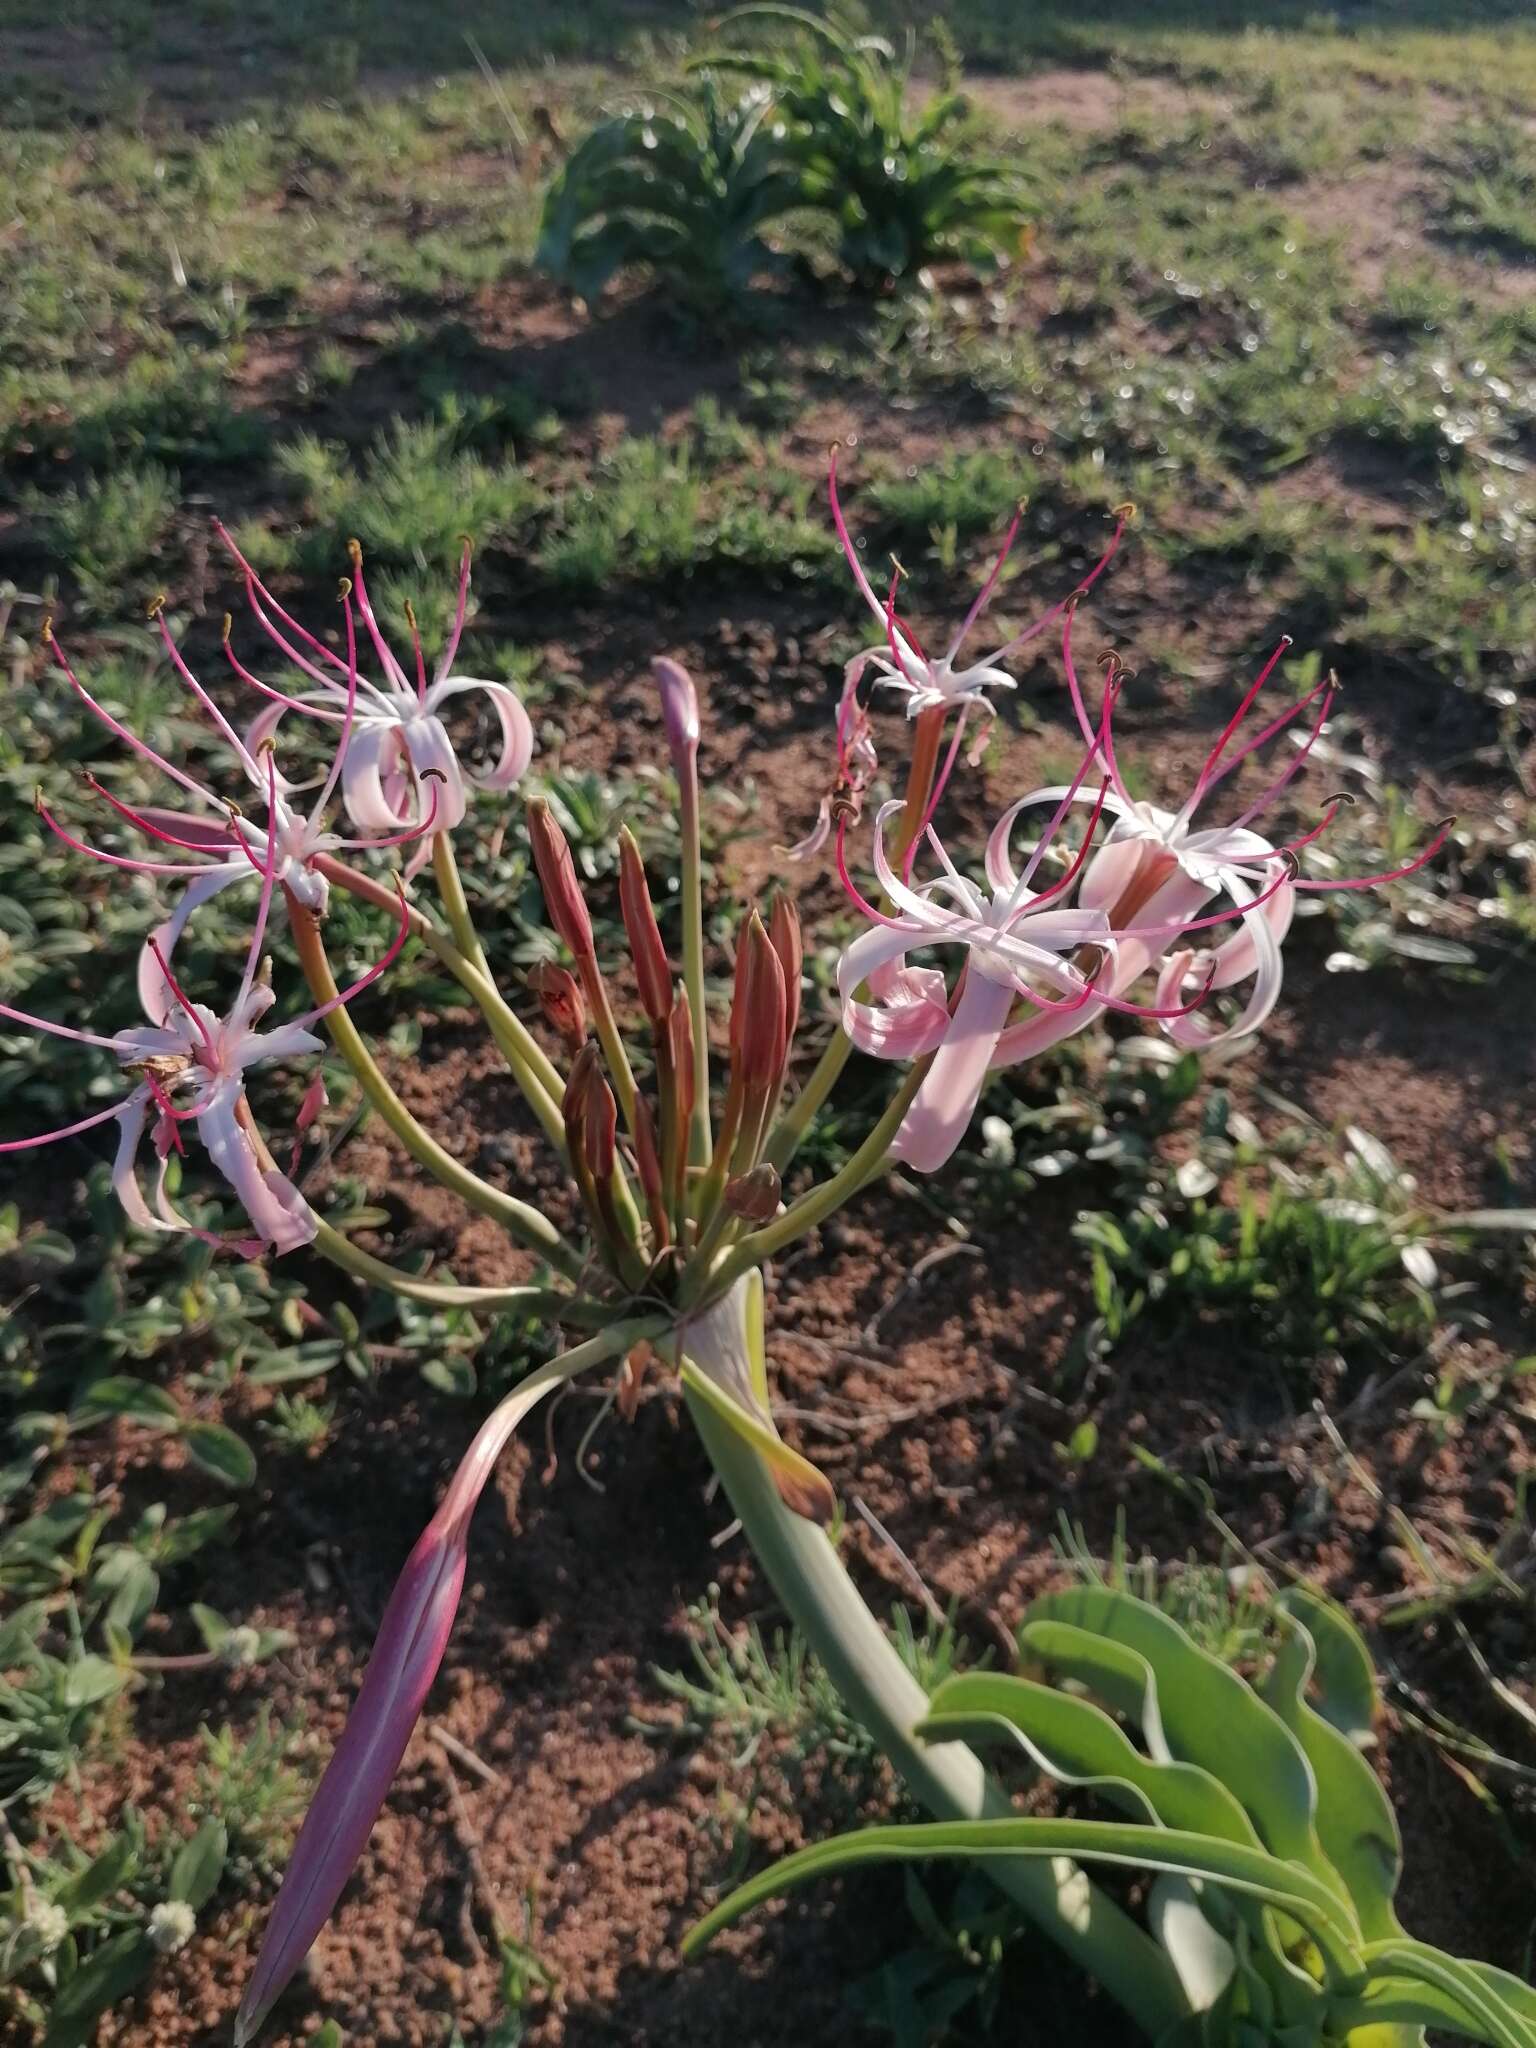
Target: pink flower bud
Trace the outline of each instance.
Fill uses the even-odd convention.
[[[538,998],[544,1017],[573,1053],[578,1052],[587,1041],[588,1027],[586,1004],[579,984],[569,971],[551,962],[538,962],[528,975],[528,984]]]
[[[700,733],[699,709],[695,686],[687,670],[671,658],[659,657],[653,661],[652,672],[658,687],[668,746],[676,765],[680,756],[690,756],[696,751]]]

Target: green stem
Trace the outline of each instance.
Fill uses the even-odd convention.
[[[460,984],[480,1010],[515,1079],[562,1161],[566,1155],[563,1118],[559,1107],[565,1087],[561,1075],[528,1030],[511,1010],[492,981],[426,916],[414,906],[410,909],[411,932],[425,943]],[[371,878],[325,855],[315,863],[328,880],[356,897],[398,916],[400,907],[393,893]]]
[[[708,1024],[704,971],[702,873],[699,793],[696,754],[692,753],[678,768],[682,851],[682,895],[684,983],[691,1016],[695,1070],[693,1115],[690,1136],[690,1157],[694,1167],[707,1167],[713,1151],[710,1114]]]
[[[853,1050],[852,1041],[839,1024],[806,1084],[773,1129],[764,1157],[783,1174],[811,1124],[840,1077]]]
[[[837,1174],[816,1185],[777,1218],[739,1242],[712,1273],[697,1257],[684,1274],[680,1297],[683,1306],[693,1306],[707,1289],[711,1297],[727,1290],[735,1281],[827,1218],[857,1193],[878,1170],[928,1071],[932,1056],[915,1062],[872,1132]]]
[[[457,1285],[431,1281],[406,1274],[357,1246],[321,1219],[314,1247],[340,1268],[373,1286],[432,1307],[481,1309],[487,1312],[521,1311],[557,1322],[603,1327],[612,1319],[613,1305],[556,1289],[527,1286],[500,1288]]]
[[[451,837],[447,831],[438,831],[433,840],[432,856],[434,872],[450,928],[458,945],[473,967],[488,981],[492,980],[491,970],[473,921],[457,864]]]
[[[448,1153],[413,1117],[388,1082],[343,1005],[336,1006],[323,1019],[329,1035],[375,1109],[414,1160],[478,1212],[488,1216],[571,1278],[580,1278],[583,1263],[540,1210],[492,1186]],[[337,991],[316,918],[311,911],[289,900],[290,921],[301,965],[317,1005],[333,1002]]]
[[[702,1400],[687,1392],[692,1417],[756,1557],[791,1618],[822,1662],[847,1707],[869,1731],[916,1798],[939,1820],[965,1820],[1013,1814],[1011,1803],[971,1750],[959,1742],[925,1745],[912,1732],[928,1711],[928,1699],[850,1580],[824,1531],[785,1508],[761,1459]],[[1075,1962],[1155,2038],[1161,2037],[1189,2011],[1169,1960],[1140,1927],[1067,1859],[983,1858],[978,1866]]]

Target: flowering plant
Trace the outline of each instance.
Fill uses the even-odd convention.
[[[1110,1013],[1149,1020],[1181,1045],[1209,1046],[1256,1031],[1279,997],[1281,949],[1299,893],[1392,878],[1310,878],[1303,857],[1344,799],[1331,799],[1311,831],[1279,843],[1254,828],[1303,767],[1334,700],[1330,678],[1243,739],[1240,732],[1288,644],[1274,650],[1183,798],[1161,805],[1132,797],[1116,757],[1115,716],[1126,673],[1113,655],[1091,706],[1072,644],[1080,605],[1121,544],[1132,508],[1121,508],[1101,560],[1071,593],[979,663],[961,666],[962,648],[996,594],[1018,523],[943,656],[933,660],[898,607],[899,571],[882,601],[864,570],[838,501],[835,455],[829,484],[833,521],[881,640],[847,664],[837,709],[829,791],[800,858],[833,841],[837,871],[861,926],[837,966],[840,1019],[818,1064],[796,1092],[789,1081],[804,984],[799,916],[783,892],[745,917],[728,1002],[715,1006],[706,975],[700,830],[700,709],[691,677],[665,657],[653,667],[677,794],[682,932],[680,975],[665,947],[639,846],[621,837],[618,896],[644,1031],[627,1040],[570,847],[545,800],[528,802],[525,825],[557,952],[526,979],[537,1014],[525,1021],[498,983],[456,865],[453,835],[477,786],[505,796],[529,767],[533,731],[515,692],[455,671],[471,585],[465,549],[451,637],[431,682],[410,610],[413,676],[392,650],[369,599],[359,547],[341,587],[339,649],[289,615],[227,538],[257,623],[299,682],[260,680],[223,636],[234,680],[263,701],[243,734],[191,671],[156,607],[168,657],[232,756],[245,806],[206,787],[121,724],[93,698],[52,633],[52,659],[85,706],[168,779],[175,806],[134,811],[93,788],[157,848],[144,858],[101,851],[44,810],[46,822],[86,856],[176,881],[179,907],[145,942],[138,981],[146,1023],[103,1040],[133,1084],[119,1104],[6,1149],[30,1148],[116,1121],[114,1187],[145,1229],[191,1229],[166,1195],[166,1169],[189,1124],[246,1215],[249,1231],[214,1241],[247,1256],[309,1244],[355,1276],[418,1301],[524,1310],[580,1338],[516,1387],[481,1426],[395,1587],[355,1707],[298,1839],[235,2030],[248,2042],[321,1929],[370,1830],[442,1658],[463,1582],[473,1508],[513,1430],[544,1394],[595,1367],[609,1370],[625,1407],[652,1358],[671,1368],[761,1562],[848,1701],[938,1820],[973,1822],[1002,1798],[965,1742],[924,1746],[926,1701],[843,1571],[826,1529],[837,1513],[831,1485],[774,1428],[763,1335],[762,1267],[856,1195],[891,1159],[933,1173],[959,1144],[991,1070],[1022,1061]],[[314,1055],[319,1025],[413,1160],[535,1255],[541,1276],[517,1287],[450,1287],[396,1270],[327,1224],[277,1164],[244,1089],[253,1065]],[[581,1237],[562,1232],[538,1206],[479,1177],[426,1131],[390,1086],[349,1012],[412,938],[430,949],[477,1007],[580,1198]],[[1020,795],[990,830],[977,879],[952,854],[939,814],[967,729],[1013,681],[1004,664],[1053,626],[1082,751],[1070,781]],[[1132,2013],[1161,2022],[1193,2011],[1189,1989],[1116,1904],[1066,1858],[992,1857],[987,1870]],[[887,1108],[841,1170],[784,1201],[784,1176],[854,1048],[904,1068]],[[188,921],[216,892],[250,885],[257,902],[239,989],[222,1012],[183,987],[172,959]],[[376,965],[339,990],[324,946],[324,912],[336,888],[378,909],[391,925]],[[1312,713],[1309,733],[1258,798],[1225,825],[1195,825],[1196,815],[1242,760]],[[902,795],[862,815],[878,770],[869,691],[904,698],[911,737]],[[257,1028],[277,1000],[262,948],[281,905],[308,987],[308,1005],[285,1025]],[[290,713],[326,727],[335,745],[308,810],[278,759]],[[501,751],[483,777],[464,767],[442,712],[472,691],[496,712]],[[134,1173],[146,1131],[161,1165],[151,1202]],[[14,1008],[10,1020],[77,1040],[91,1035]],[[298,1113],[301,1130],[325,1107],[315,1083]],[[1248,986],[1235,1015],[1215,1014],[1226,990]],[[329,810],[338,797],[354,833],[337,831]],[[1431,859],[1449,825],[1404,869]],[[404,877],[376,864],[404,856]]]

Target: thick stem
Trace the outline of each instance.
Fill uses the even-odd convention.
[[[924,1745],[912,1731],[927,1712],[928,1699],[855,1588],[824,1531],[785,1508],[761,1459],[702,1401],[689,1394],[690,1411],[750,1545],[791,1618],[823,1663],[848,1708],[869,1731],[916,1798],[938,1819],[967,1820],[1014,1812],[1006,1794],[988,1778],[977,1756],[963,1744]],[[1159,2038],[1189,2011],[1169,1960],[1146,1933],[1068,1859],[987,1858],[977,1865],[1054,1942],[1154,2038]]]
[[[571,1278],[579,1278],[583,1263],[541,1211],[490,1185],[447,1152],[413,1117],[391,1087],[350,1018],[345,1004],[336,1006],[324,1017],[327,1030],[370,1102],[413,1159],[476,1210],[494,1219],[514,1237],[539,1253]],[[301,965],[318,1006],[333,1002],[338,993],[315,915],[290,897],[288,903],[290,922]]]
[[[709,1164],[712,1152],[709,1082],[708,1024],[704,972],[701,831],[696,751],[691,750],[678,763],[682,852],[683,978],[692,1022],[695,1073],[693,1114],[690,1135],[690,1157],[694,1166],[702,1168]]]
[[[409,910],[412,935],[419,937],[454,976],[480,1010],[517,1083],[562,1160],[566,1157],[563,1120],[559,1107],[565,1083],[555,1067],[491,981],[419,908]],[[327,855],[314,863],[330,882],[363,900],[398,917],[400,905],[392,892],[374,879]]]

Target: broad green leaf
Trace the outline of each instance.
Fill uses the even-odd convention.
[[[199,1911],[213,1895],[222,1877],[228,1850],[228,1837],[224,1823],[211,1818],[179,1850],[170,1868],[167,1897]]]
[[[1374,1723],[1379,1702],[1374,1670],[1366,1645],[1343,1609],[1305,1585],[1295,1584],[1280,1591],[1273,1604],[1302,1623],[1311,1637],[1315,1653],[1313,1677],[1316,1710],[1361,1749],[1375,1742]]]
[[[249,1486],[256,1476],[257,1466],[255,1455],[243,1439],[225,1425],[199,1421],[188,1426],[181,1435],[190,1455],[201,1468],[222,1483],[237,1487]]]
[[[84,1961],[54,1997],[41,2048],[83,2048],[93,2038],[99,2016],[146,1978],[156,1955],[145,1933],[131,1928],[108,1939]]]
[[[1153,1668],[1163,1729],[1174,1755],[1207,1768],[1245,1807],[1266,1846],[1278,1857],[1301,1866],[1347,1901],[1347,1894],[1322,1849],[1315,1826],[1316,1787],[1307,1758],[1279,1716],[1228,1666],[1198,1647],[1172,1618],[1144,1602],[1106,1587],[1085,1586],[1046,1596],[1031,1606],[1020,1634],[1021,1645],[1029,1649],[1034,1628],[1042,1620],[1071,1624],[1140,1653]]]
[[[73,1921],[80,1919],[119,1890],[133,1874],[137,1864],[137,1847],[132,1837],[125,1833],[119,1835],[77,1876],[68,1882],[57,1895],[57,1902]]]
[[[73,1709],[97,1704],[119,1692],[127,1681],[128,1673],[100,1656],[84,1655],[69,1665],[61,1691],[61,1702],[65,1707]]]
[[[1261,1692],[1289,1729],[1307,1757],[1317,1786],[1317,1830],[1324,1851],[1346,1885],[1363,1933],[1370,1940],[1385,1940],[1401,1932],[1392,1904],[1402,1866],[1401,1842],[1393,1810],[1372,1768],[1354,1742],[1314,1710],[1305,1696],[1315,1662],[1314,1640],[1295,1614],[1288,1616],[1289,1633],[1279,1647]]]
[[[915,1732],[930,1740],[957,1739],[980,1745],[1011,1739],[1025,1748],[1037,1764],[1060,1782],[1103,1790],[1142,1818],[1258,1848],[1262,1845],[1243,1807],[1212,1775],[1191,1763],[1155,1761],[1139,1751],[1113,1719],[1092,1703],[1027,1679],[974,1671],[946,1680],[932,1695],[929,1712]]]

